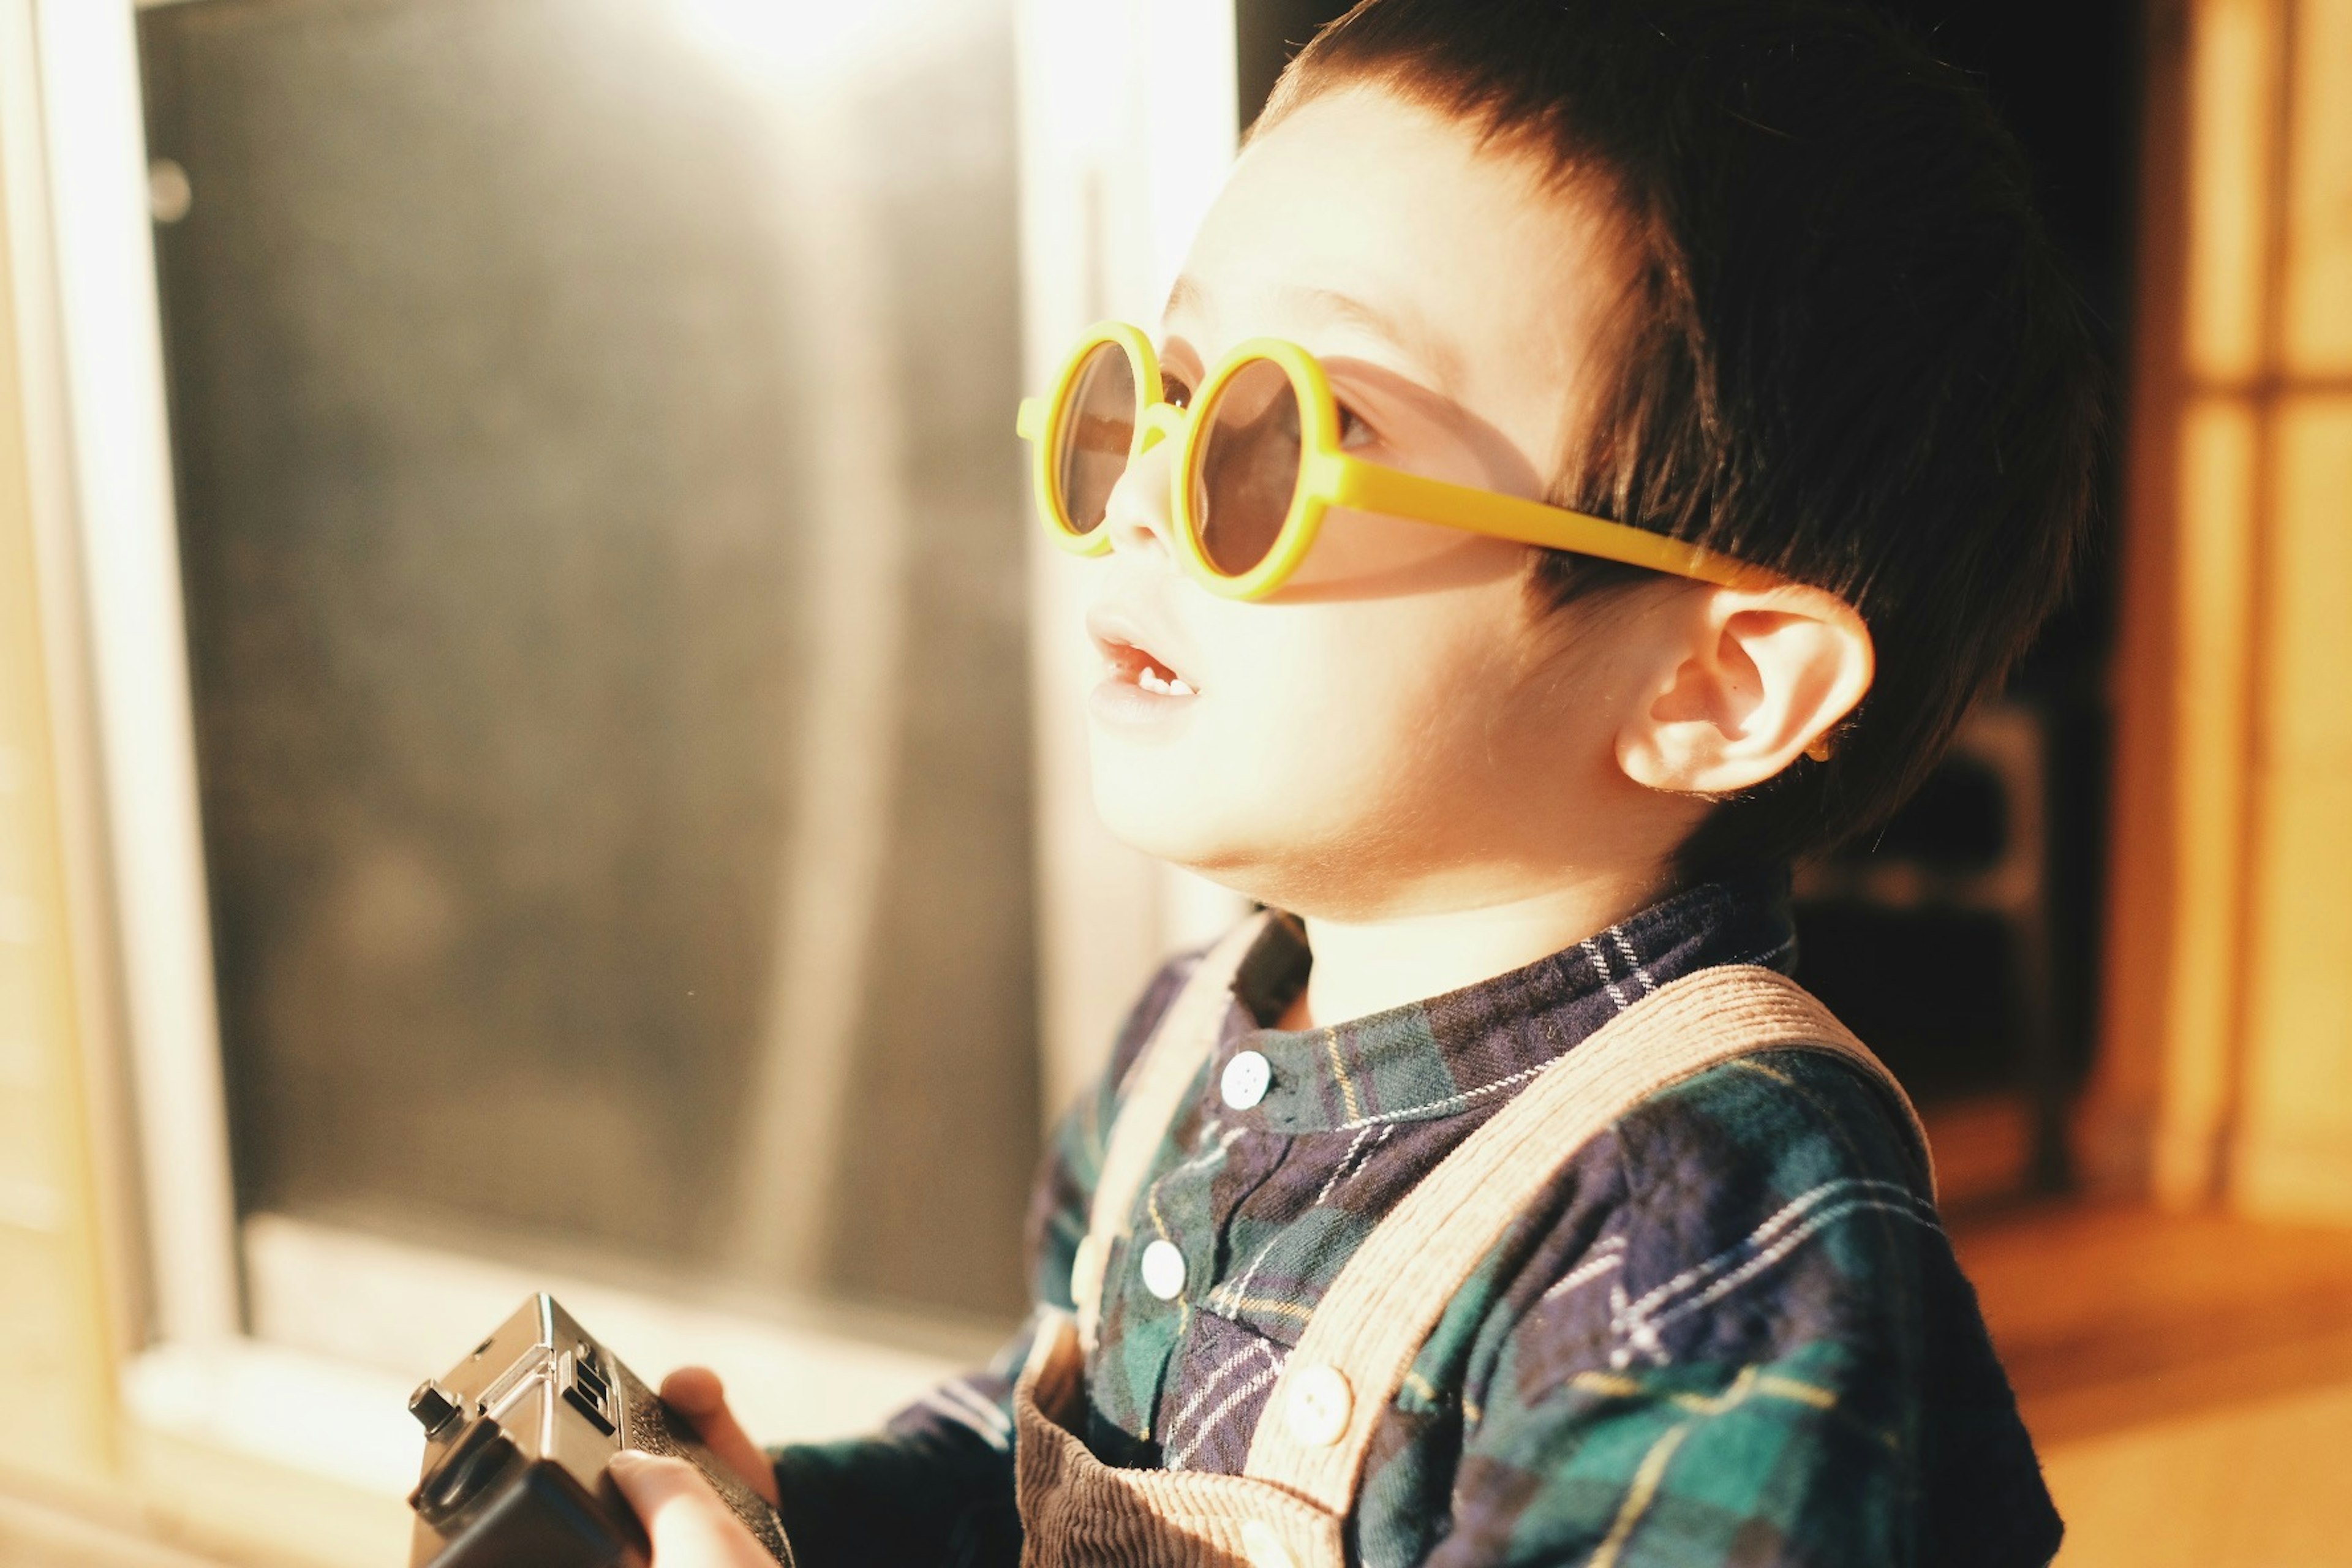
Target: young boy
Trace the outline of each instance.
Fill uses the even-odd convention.
[[[1122,837],[1280,910],[1161,973],[1140,1002],[1100,1088],[1069,1117],[1040,1186],[1031,1242],[1039,1318],[993,1373],[947,1386],[874,1439],[759,1455],[702,1372],[676,1374],[666,1390],[781,1506],[803,1564],[2042,1563],[2060,1537],[2030,1443],[1943,1232],[1908,1106],[1864,1051],[1789,983],[1788,859],[1882,821],[1929,766],[1970,697],[1998,679],[2059,595],[2084,520],[2095,419],[2086,341],[2028,205],[2020,157],[1971,86],[1861,13],[1820,0],[1366,0],[1297,58],[1202,230],[1157,336],[1102,328],[1024,426],[1039,443],[1041,506],[1063,543],[1101,556],[1088,627],[1108,669],[1089,705],[1097,805]],[[676,1466],[639,1459],[621,1468],[667,1568],[759,1561]]]

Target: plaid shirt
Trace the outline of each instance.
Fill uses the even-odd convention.
[[[1350,1553],[1364,1565],[2043,1563],[2061,1534],[2031,1445],[1895,1110],[1857,1071],[1811,1053],[1779,1052],[1721,1067],[1654,1097],[1581,1151],[1495,1249],[1440,1321],[1376,1435],[1349,1530]],[[1238,1473],[1275,1378],[1323,1292],[1390,1208],[1539,1069],[1654,987],[1712,964],[1793,961],[1783,878],[1698,886],[1553,957],[1465,990],[1330,1028],[1292,1033],[1267,1028],[1304,984],[1308,956],[1297,927],[1277,920],[1244,961],[1221,1045],[1159,1152],[1131,1243],[1108,1259],[1100,1342],[1088,1365],[1089,1447],[1108,1464]],[[1010,1457],[1009,1379],[1029,1341],[1024,1332],[995,1369],[942,1387],[874,1439],[778,1451],[786,1518],[803,1564],[1013,1564],[1020,1552]],[[1163,970],[1129,1021],[1104,1083],[1066,1118],[1040,1181],[1029,1238],[1037,1300],[1062,1308],[1123,1074],[1197,959]],[[1273,1084],[1255,1106],[1235,1110],[1218,1093],[1221,1068],[1244,1048],[1269,1058]],[[1188,1266],[1181,1295],[1163,1302],[1137,1279],[1142,1247],[1158,1237],[1178,1246]]]

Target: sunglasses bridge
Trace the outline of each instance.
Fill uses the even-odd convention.
[[[1187,411],[1165,401],[1149,406],[1143,414],[1137,450],[1139,455],[1163,441],[1176,438],[1181,432]]]

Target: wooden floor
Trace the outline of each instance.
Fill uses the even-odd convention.
[[[2352,1230],[2263,1225],[2217,1215],[2169,1215],[2137,1208],[2066,1205],[2014,1208],[1956,1220],[1952,1229],[2070,1530],[2062,1568],[2352,1568]]]

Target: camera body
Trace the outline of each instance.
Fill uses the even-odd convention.
[[[612,1458],[625,1447],[688,1459],[780,1564],[793,1568],[793,1556],[776,1512],[703,1446],[689,1425],[598,1343],[547,1293],[534,1295],[449,1373],[418,1386],[408,1406],[427,1435],[420,1481],[409,1500],[416,1514],[410,1568],[645,1568],[649,1548],[636,1516],[605,1471]]]

